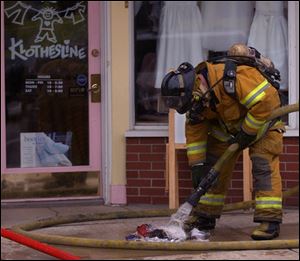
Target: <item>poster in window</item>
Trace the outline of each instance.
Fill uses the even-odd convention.
[[[39,133],[20,133],[21,147],[20,149],[21,153],[21,167],[51,167],[72,166],[71,162],[67,156],[70,148],[67,144],[71,137],[71,133],[66,133],[66,135],[59,135],[63,137],[65,142],[57,142],[51,138],[51,136],[55,138],[57,134],[53,133],[47,135],[41,132]]]

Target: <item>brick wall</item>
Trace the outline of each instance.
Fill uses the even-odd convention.
[[[168,204],[168,192],[165,191],[165,155],[167,138],[127,138],[126,143],[126,163],[127,185],[127,203],[160,204]],[[283,191],[287,190],[299,184],[299,137],[286,137],[284,140],[284,149],[283,153],[280,157],[281,162],[280,165],[283,181]],[[192,185],[191,181],[190,170],[187,161],[185,150],[179,150],[178,155],[179,179],[179,194],[180,204],[182,204],[191,192]],[[242,169],[243,165],[241,156],[238,160],[234,170],[226,201],[226,203],[238,202],[243,200],[243,192]],[[298,194],[287,198],[283,201],[285,206],[298,206]]]

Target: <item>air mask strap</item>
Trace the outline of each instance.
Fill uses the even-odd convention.
[[[182,74],[181,73],[179,74],[178,75],[179,86],[180,90],[184,90],[184,82]],[[181,93],[180,95],[182,95]],[[184,94],[184,91],[183,92]]]
[[[199,102],[201,101],[202,106],[203,105],[207,103],[210,96],[209,88],[207,82],[205,78],[202,74],[198,74],[197,76],[200,83],[196,90],[193,93],[193,97],[194,101]]]

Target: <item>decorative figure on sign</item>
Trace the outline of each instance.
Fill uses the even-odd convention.
[[[55,43],[57,42],[56,37],[54,33],[54,23],[56,22],[61,24],[64,22],[63,21],[56,11],[52,8],[44,8],[30,20],[35,21],[40,19],[40,23],[39,32],[34,41],[35,43],[42,42],[45,37],[47,37],[48,41]]]

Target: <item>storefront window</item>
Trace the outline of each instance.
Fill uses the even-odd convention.
[[[135,125],[151,125],[167,124],[167,109],[160,100],[160,87],[163,76],[172,68],[176,68],[183,62],[189,62],[195,66],[200,62],[209,58],[227,51],[235,43],[242,43],[254,47],[264,55],[270,58],[281,73],[280,89],[284,104],[288,104],[288,88],[289,84],[288,65],[288,1],[282,1],[151,1],[134,1],[133,7],[134,13],[134,52],[135,56],[134,63],[135,103]],[[289,123],[286,116],[285,121]]]
[[[6,115],[6,134],[7,168],[46,167],[89,165],[88,106],[88,56],[87,2],[67,1],[5,1],[4,5],[5,39],[5,93]]]

